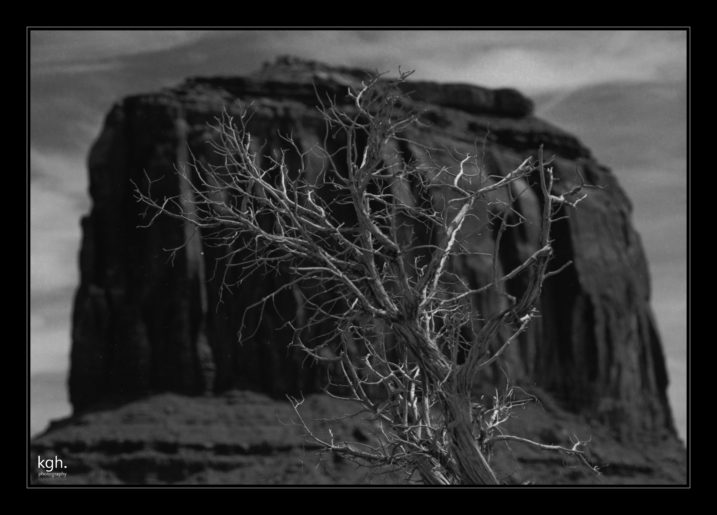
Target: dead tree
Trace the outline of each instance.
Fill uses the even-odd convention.
[[[541,151],[504,176],[487,175],[478,152],[457,158],[455,167],[430,170],[395,157],[395,143],[402,140],[407,129],[420,121],[416,113],[408,112],[397,86],[408,74],[395,81],[374,77],[348,93],[351,100],[347,107],[319,98],[319,110],[326,124],[324,144],[302,150],[290,136],[283,136],[285,150],[260,160],[261,150],[247,130],[248,113],[235,118],[226,113],[216,121],[213,149],[221,159],[221,165],[191,163],[181,172],[193,192],[191,199],[153,198],[150,183],[136,188],[137,199],[153,210],[150,225],[160,214],[191,222],[207,238],[223,248],[224,271],[240,269],[240,281],[258,271],[282,269],[291,279],[261,300],[265,304],[283,289],[295,289],[309,314],[294,323],[294,345],[319,362],[327,363],[341,379],[345,399],[356,403],[375,420],[380,431],[375,441],[361,444],[322,438],[304,424],[308,435],[327,449],[367,463],[397,466],[417,472],[426,484],[498,484],[498,479],[486,456],[496,441],[509,440],[573,455],[587,464],[582,440],[569,447],[545,445],[501,431],[515,403],[509,395],[497,396],[489,406],[474,400],[472,385],[526,329],[538,313],[536,306],[545,279],[559,271],[548,271],[551,254],[551,224],[562,206],[575,206],[583,197],[580,186],[560,196],[553,193],[554,172]],[[514,269],[502,272],[494,265],[492,279],[473,288],[451,267],[454,256],[471,251],[462,243],[462,230],[479,205],[489,205],[497,192],[514,201],[511,185],[529,179],[537,182],[542,208],[537,250]],[[479,330],[469,338],[462,329],[476,316],[469,299],[492,290],[507,299],[505,308],[484,317]],[[441,191],[443,201],[419,205],[396,192],[411,179],[430,192]],[[329,321],[337,329],[320,341],[303,341],[307,328]],[[496,240],[493,261],[497,260],[501,237],[509,224],[507,216],[493,216]],[[326,166],[314,181],[307,180],[303,170],[317,155]],[[506,294],[505,283],[519,276],[528,278],[520,297]],[[435,236],[431,242],[417,240],[414,229],[421,226]],[[339,151],[329,152],[328,138],[343,142]],[[300,164],[291,168],[286,162],[289,151]],[[350,214],[348,222],[334,215],[339,209]],[[300,400],[291,399],[302,424]]]

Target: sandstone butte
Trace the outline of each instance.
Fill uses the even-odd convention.
[[[370,474],[338,459],[318,458],[296,427],[285,424],[291,417],[284,395],[319,392],[324,375],[319,368],[307,365],[302,354],[286,351],[290,333],[277,327],[298,308],[291,293],[277,298],[276,309],[267,310],[253,337],[237,343],[238,315],[283,279],[258,276],[216,307],[219,283],[211,277],[214,252],[195,237],[171,262],[164,250],[184,243],[188,227],[174,219],[161,219],[149,229],[139,229],[143,208],[134,201],[131,181],[142,183],[145,170],[152,179],[163,177],[157,194],[178,194],[181,186],[173,167],[187,158],[187,147],[199,159],[212,160],[206,141],[213,136],[208,124],[225,109],[234,114],[251,103],[254,114],[249,128],[268,153],[282,146],[278,133],[291,134],[302,149],[323,140],[324,124],[315,108],[317,91],[349,109],[346,88],[365,78],[365,71],[284,57],[248,77],[195,77],[166,90],[124,98],[111,109],[89,156],[91,212],[82,219],[81,278],[74,305],[69,390],[74,416],[55,423],[32,443],[32,459],[54,453],[68,457],[70,483],[295,483],[408,482],[399,473]],[[476,143],[485,141],[485,164],[491,174],[506,174],[544,144],[546,156],[554,155],[559,188],[569,189],[578,168],[588,184],[600,186],[554,227],[555,268],[572,259],[573,265],[546,282],[539,306],[542,316],[508,352],[504,366],[513,381],[537,396],[540,402],[518,414],[511,423],[517,432],[550,443],[566,443],[572,433],[592,438],[591,457],[604,473],[597,477],[564,458],[515,446],[498,454],[506,483],[677,484],[686,482],[686,451],[677,437],[667,396],[668,377],[662,345],[650,306],[650,283],[644,249],[631,221],[631,204],[612,171],[599,163],[576,137],[534,116],[532,102],[515,90],[413,81],[404,85],[411,106],[422,111],[423,124],[406,135],[416,142],[399,148],[404,160],[426,161],[422,145],[474,152]],[[513,267],[530,247],[530,235],[525,230],[506,233],[500,264]],[[456,263],[466,278],[478,281],[491,271],[484,257],[469,256]],[[312,394],[307,410],[319,417],[342,410],[334,401]],[[371,431],[366,421],[340,422],[336,431],[362,439]],[[539,203],[535,194],[521,197],[518,208],[527,214]],[[477,304],[490,310],[490,297]]]

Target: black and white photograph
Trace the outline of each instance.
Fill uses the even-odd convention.
[[[689,27],[355,27],[27,27],[27,240],[27,488],[397,488],[690,488],[690,342],[688,325],[690,32]]]

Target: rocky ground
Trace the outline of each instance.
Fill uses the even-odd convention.
[[[218,397],[189,397],[172,394],[160,394],[118,406],[108,405],[101,409],[56,422],[44,433],[32,441],[30,460],[31,484],[70,485],[164,484],[247,485],[409,484],[417,482],[401,472],[360,467],[338,456],[319,453],[316,445],[307,439],[289,403],[248,391],[234,391]],[[678,441],[618,443],[606,428],[599,425],[589,425],[545,401],[517,411],[508,428],[515,434],[534,437],[546,443],[568,443],[572,435],[591,440],[589,457],[603,472],[597,476],[575,460],[516,444],[496,450],[495,464],[506,484],[597,485],[630,484],[680,484],[685,482],[685,450]],[[303,416],[320,435],[327,435],[329,426],[336,437],[359,442],[368,441],[374,429],[368,421],[351,418],[328,420],[350,412],[354,407],[322,395],[307,397],[302,409]],[[58,456],[67,467],[65,479],[38,479],[37,474],[37,455],[43,458]]]

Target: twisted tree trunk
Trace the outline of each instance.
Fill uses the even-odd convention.
[[[457,473],[462,484],[479,485],[498,485],[499,481],[480,448],[473,434],[473,426],[471,414],[470,396],[466,393],[447,393],[442,396],[446,409],[447,425],[450,438],[450,453],[457,466]]]
[[[465,381],[458,381],[455,372],[444,355],[423,331],[418,323],[395,323],[393,329],[413,356],[427,373],[426,376],[437,383],[431,386],[431,390],[437,392],[440,403],[442,405],[450,440],[448,460],[452,463],[451,471],[459,480],[461,484],[474,485],[497,485],[499,481],[480,448],[473,434],[473,423],[471,415],[471,396]],[[416,462],[416,466],[425,484],[451,484],[437,462],[426,457],[421,457]]]

